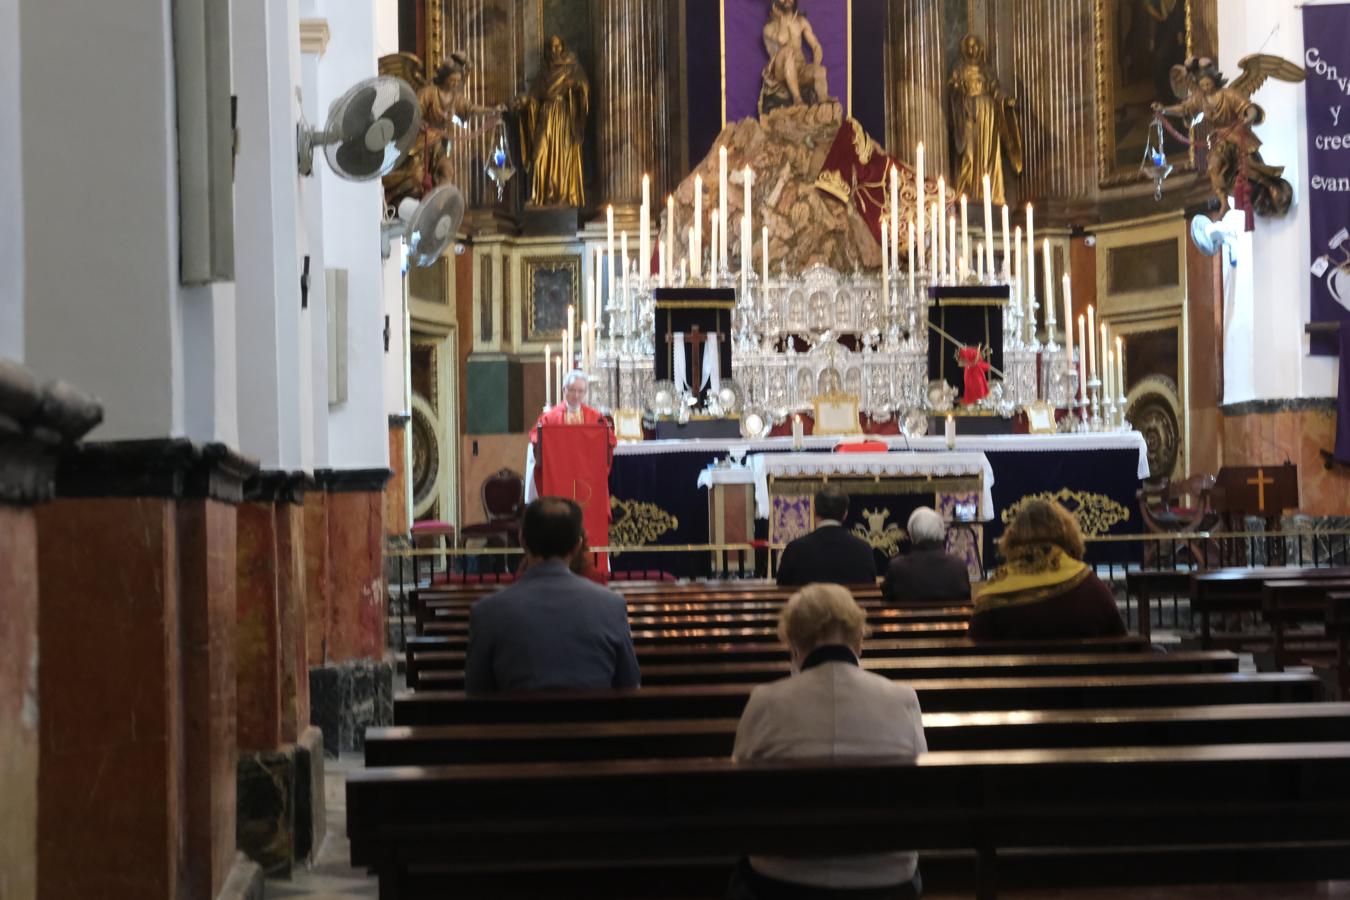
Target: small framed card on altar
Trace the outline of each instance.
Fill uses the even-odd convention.
[[[1057,432],[1057,424],[1055,418],[1055,407],[1043,400],[1039,400],[1024,407],[1028,420],[1028,430],[1030,434],[1052,434]]]
[[[862,433],[859,421],[859,399],[856,395],[836,394],[818,395],[814,400],[813,425],[813,434],[819,436],[853,435]]]
[[[612,414],[614,421],[616,439],[622,441],[644,441],[641,412],[634,409],[615,409]]]

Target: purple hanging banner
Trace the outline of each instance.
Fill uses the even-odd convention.
[[[1305,5],[1302,10],[1304,27],[1309,188],[1308,196],[1311,267],[1310,322],[1331,323],[1350,321],[1350,40],[1350,4],[1331,5]],[[1311,335],[1310,346],[1312,355],[1336,355],[1340,336],[1334,332]]]

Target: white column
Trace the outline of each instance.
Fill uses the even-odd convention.
[[[0,0],[0,356],[19,361],[24,360],[24,212],[21,156],[20,45],[19,0]]]
[[[1250,246],[1250,256],[1239,259],[1229,307],[1225,309],[1224,403],[1248,400],[1335,396],[1336,390],[1337,358],[1307,356],[1308,339],[1303,330],[1309,319],[1309,264],[1311,257],[1307,200],[1309,193],[1306,150],[1307,122],[1304,86],[1270,80],[1255,99],[1266,111],[1266,121],[1254,130],[1263,142],[1262,155],[1267,163],[1285,166],[1284,176],[1294,188],[1294,204],[1286,218],[1257,218],[1256,231],[1239,242],[1239,247]],[[1257,48],[1303,65],[1304,40],[1301,12],[1295,0],[1243,0],[1224,4],[1219,23],[1219,66],[1231,80],[1241,74],[1238,59]]]
[[[323,243],[326,266],[348,270],[348,374],[347,401],[328,410],[328,466],[339,469],[374,468],[388,466],[388,435],[384,385],[386,358],[383,339],[385,308],[380,240],[380,211],[384,202],[379,180],[357,183],[341,179],[320,162],[315,169],[323,190]],[[320,108],[325,109],[354,83],[377,74],[376,40],[377,15],[373,5],[330,0],[319,5],[329,24],[331,40],[319,64]],[[391,354],[397,350],[392,336],[399,324],[391,318]]]
[[[309,237],[310,272],[308,309],[301,314],[308,319],[308,328],[302,332],[301,341],[308,344],[307,391],[309,414],[306,419],[309,444],[305,467],[326,468],[329,460],[328,353],[328,301],[325,271],[328,265],[321,236],[323,232],[324,184],[320,177],[310,177],[301,181],[305,229]],[[306,120],[312,123],[321,122],[326,117],[327,107],[320,103],[320,54],[302,51],[301,68],[302,106]],[[315,0],[303,0],[300,10],[301,18],[317,18],[322,15]],[[327,165],[320,160],[317,166]]]
[[[112,0],[92,4],[79,0],[48,0],[23,4],[20,16],[23,192],[23,269],[30,299],[24,312],[25,360],[40,378],[63,378],[96,394],[105,405],[105,423],[90,435],[94,440],[157,437],[185,434],[183,358],[178,260],[177,140],[171,16],[167,0]],[[12,15],[0,30],[13,37]],[[12,65],[13,54],[1,51],[2,65]]]
[[[238,347],[238,386],[240,403],[240,450],[259,459],[265,469],[296,469],[303,465],[302,364],[307,353],[301,341],[301,263],[306,241],[298,171],[295,162],[296,126],[300,111],[295,91],[300,79],[297,0],[236,0],[231,6],[233,73],[238,102],[240,149],[236,164],[236,264]],[[311,263],[311,281],[317,275]],[[316,170],[326,164],[317,159]]]

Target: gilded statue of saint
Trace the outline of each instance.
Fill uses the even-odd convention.
[[[1282,178],[1283,167],[1266,164],[1260,153],[1261,142],[1252,129],[1264,121],[1265,111],[1249,98],[1271,77],[1294,83],[1303,81],[1307,75],[1301,67],[1280,57],[1266,54],[1252,54],[1238,61],[1244,73],[1229,84],[1209,57],[1193,58],[1172,69],[1172,87],[1181,102],[1172,106],[1153,103],[1155,115],[1184,118],[1188,124],[1199,124],[1202,118],[1208,126],[1208,173],[1213,193],[1218,202],[1217,220],[1228,212],[1230,192],[1236,194],[1241,208],[1253,210],[1263,216],[1284,216],[1292,204],[1292,186]]]
[[[763,38],[769,61],[762,73],[762,87],[759,100],[759,115],[781,106],[822,103],[828,98],[827,74],[823,62],[823,50],[807,18],[799,12],[797,0],[773,0],[770,17],[763,29]],[[812,51],[813,62],[807,63],[803,45]]]
[[[1014,113],[1015,100],[1003,92],[993,67],[988,63],[985,42],[975,35],[967,35],[961,43],[961,59],[953,69],[949,82],[952,131],[957,163],[953,185],[956,196],[964,194],[974,200],[983,196],[982,178],[987,173],[991,178],[991,201],[997,205],[1005,202],[1003,159],[1005,153],[1014,172],[1021,173],[1023,166],[1023,147],[1022,134]]]
[[[469,140],[498,125],[501,108],[474,104],[468,99],[466,83],[471,63],[466,55],[455,51],[436,71],[430,81],[426,81],[421,61],[412,53],[398,53],[380,59],[380,73],[394,75],[407,81],[416,89],[421,115],[421,133],[412,146],[406,159],[383,179],[387,204],[394,205],[404,197],[420,197],[434,187],[453,180],[453,167],[448,154],[450,142]]]
[[[516,131],[522,158],[526,163],[531,181],[530,204],[537,207],[560,207],[583,208],[585,203],[582,167],[582,147],[589,106],[589,80],[575,54],[567,50],[561,36],[553,35],[547,40],[542,64],[529,91],[516,100]]]

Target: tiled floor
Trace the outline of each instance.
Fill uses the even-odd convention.
[[[327,834],[313,867],[307,870],[297,870],[290,881],[268,880],[265,891],[265,898],[312,898],[324,900],[377,900],[378,882],[362,870],[352,869],[346,832],[345,773],[363,766],[361,754],[349,754],[338,760],[326,760],[325,783],[325,799],[327,814]]]

